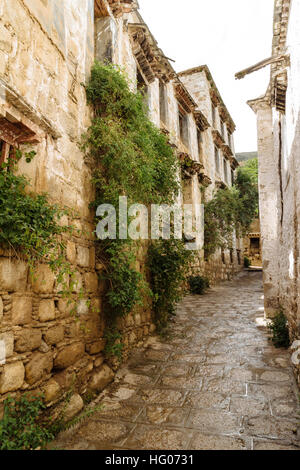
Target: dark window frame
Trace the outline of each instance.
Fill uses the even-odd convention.
[[[178,115],[179,131],[179,135],[180,139],[187,149],[189,149],[190,143],[190,137],[189,126],[188,113],[185,112],[179,104]]]
[[[0,169],[3,164],[7,164],[14,159],[15,159],[16,155],[16,148],[3,139],[0,138]]]
[[[224,181],[227,183],[229,183],[228,176],[228,167],[226,158],[223,158],[223,162],[224,176]]]
[[[212,102],[212,119],[214,128],[218,127],[217,126],[217,117],[216,110],[217,112],[217,108]]]
[[[165,124],[167,124],[168,118],[168,106],[166,90],[166,84],[162,81],[160,79],[159,84],[159,105],[160,117],[160,121],[164,123]]]
[[[220,151],[218,147],[216,145],[215,147],[215,168],[217,173],[219,174],[220,172]]]
[[[203,146],[202,148],[203,142],[203,132],[198,126],[197,129],[197,136],[198,152],[199,158],[201,162],[203,159]]]
[[[235,180],[235,176],[234,171],[231,167],[231,185],[234,185]]]

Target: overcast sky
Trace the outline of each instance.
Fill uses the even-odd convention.
[[[252,74],[240,81],[234,79],[235,73],[264,59],[271,55],[274,0],[139,0],[141,14],[148,25],[166,56],[176,60],[174,67],[177,72],[193,67],[204,64],[208,65],[218,88],[237,126],[235,137],[236,152],[256,151],[257,147],[256,116],[246,103],[247,100],[255,98],[265,93],[268,84],[270,73],[269,67],[261,71]]]

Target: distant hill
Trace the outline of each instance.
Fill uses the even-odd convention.
[[[251,159],[259,157],[257,152],[245,152],[243,153],[238,153],[236,154],[236,158],[238,162],[244,162]]]

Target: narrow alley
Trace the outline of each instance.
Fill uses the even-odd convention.
[[[176,318],[172,324],[169,337],[165,340],[155,337],[149,338],[144,348],[133,352],[130,359],[118,372],[115,380],[97,399],[98,404],[103,404],[103,409],[86,420],[78,427],[64,433],[52,446],[59,449],[86,450],[110,449],[229,450],[300,450],[299,431],[300,420],[297,391],[287,350],[273,348],[267,329],[263,325],[263,295],[261,274],[245,272],[236,279],[213,288],[204,296],[187,296],[179,306]]]

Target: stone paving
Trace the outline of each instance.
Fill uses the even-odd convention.
[[[297,391],[292,372],[288,351],[274,348],[268,337],[268,333],[263,323],[263,293],[260,273],[245,273],[237,279],[213,288],[204,296],[187,296],[178,307],[177,315],[170,328],[170,337],[166,340],[151,336],[144,348],[134,352],[129,360],[118,372],[115,381],[98,397],[98,402],[104,405],[103,410],[93,415],[76,428],[63,434],[55,444],[56,448],[80,450],[117,449],[152,450],[300,450],[300,418]]]

